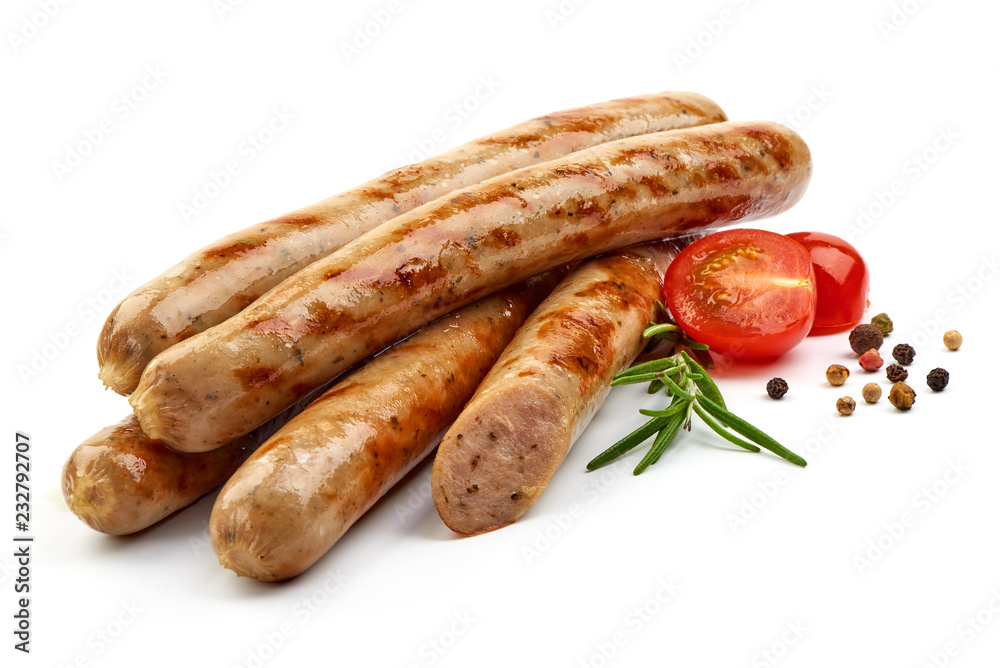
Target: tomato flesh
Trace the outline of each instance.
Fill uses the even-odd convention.
[[[765,359],[783,354],[799,343],[810,332],[816,312],[816,295],[813,270],[809,252],[800,244],[776,233],[752,229],[734,229],[711,234],[692,243],[677,256],[666,272],[664,283],[664,297],[672,315],[688,336],[707,345],[715,353],[740,359]]]
[[[848,242],[833,235],[817,232],[801,232],[785,235],[801,244],[809,251],[816,279],[817,313],[810,335],[839,332],[852,328],[862,319],[868,304],[869,276],[867,267],[859,252]]]

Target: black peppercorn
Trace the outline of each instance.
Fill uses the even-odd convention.
[[[878,351],[883,342],[884,338],[882,333],[877,326],[870,324],[862,324],[855,327],[849,334],[849,342],[851,347],[854,352],[860,355],[872,349]]]
[[[898,364],[891,364],[886,369],[886,375],[889,381],[894,382],[905,381],[908,377],[908,371]]]
[[[915,351],[913,347],[906,343],[902,343],[894,346],[892,353],[893,358],[900,364],[905,365],[911,364],[915,356]]]
[[[784,379],[776,377],[767,382],[766,388],[768,396],[773,399],[779,399],[787,393],[788,389],[788,384]]]
[[[938,392],[942,391],[948,385],[949,379],[949,374],[944,368],[936,368],[928,373],[926,381],[928,385],[933,391]]]

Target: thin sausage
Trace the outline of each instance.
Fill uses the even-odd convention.
[[[209,524],[210,539],[222,565],[241,575],[269,581],[288,579],[301,573],[322,556],[364,512],[434,448],[438,438],[457,415],[533,307],[552,289],[560,275],[553,272],[500,292],[446,316],[379,355],[333,387],[261,446],[225,485],[216,502]]]
[[[432,497],[443,522],[458,534],[474,535],[506,526],[524,514],[539,498],[574,443],[607,397],[612,377],[636,358],[645,343],[641,334],[654,315],[655,301],[661,299],[663,274],[684,240],[672,243],[657,243],[626,249],[587,261],[560,283],[550,296],[532,313],[441,442],[434,461],[431,480]]]
[[[182,451],[195,452],[213,449],[253,429],[347,367],[453,309],[547,269],[615,249],[739,220],[752,220],[783,211],[799,200],[807,185],[812,164],[807,146],[791,129],[769,122],[731,122],[619,140],[492,179],[401,215],[298,273],[236,316],[159,354],[148,366],[130,402],[146,433]]]
[[[284,279],[387,220],[445,194],[495,176],[605,142],[635,135],[724,121],[726,116],[714,102],[696,93],[675,92],[621,99],[546,115],[462,145],[439,156],[391,171],[358,187],[286,215],[244,229],[203,248],[130,294],[114,309],[103,327],[98,344],[99,375],[106,386],[125,396],[135,389],[143,370],[155,354],[234,315]]]

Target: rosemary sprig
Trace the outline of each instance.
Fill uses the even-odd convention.
[[[652,419],[607,449],[587,464],[588,471],[599,468],[637,447],[656,433],[653,445],[633,471],[636,476],[659,459],[681,428],[690,430],[692,414],[696,414],[716,433],[726,440],[749,451],[758,452],[764,448],[796,465],[806,466],[806,460],[783,446],[770,436],[733,413],[728,409],[720,391],[703,366],[688,351],[683,350],[671,356],[639,364],[616,375],[611,386],[649,382],[651,395],[664,388],[672,401],[665,410],[640,409],[640,413]],[[665,333],[676,336],[675,344],[680,344],[694,351],[705,349],[691,347],[692,342],[670,322],[647,328],[647,337],[661,336]]]

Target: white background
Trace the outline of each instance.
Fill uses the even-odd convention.
[[[780,0],[692,3],[517,0],[495,5],[439,0],[408,1],[350,58],[343,49],[388,2],[332,3],[246,1],[220,13],[221,2],[67,2],[46,19],[37,0],[8,0],[2,12],[2,184],[0,253],[8,312],[4,320],[0,541],[13,535],[13,439],[19,429],[33,440],[33,654],[13,651],[13,548],[0,547],[0,635],[4,665],[371,665],[722,666],[988,665],[1000,652],[1000,552],[995,510],[1000,504],[1000,454],[995,433],[996,215],[997,5],[984,2],[849,1],[823,4]],[[80,440],[129,412],[125,399],[103,390],[96,376],[95,337],[114,301],[192,251],[229,232],[328,196],[397,166],[439,127],[448,135],[435,151],[552,110],[659,90],[696,90],[716,99],[732,118],[784,120],[805,136],[816,167],[811,188],[795,210],[759,225],[777,231],[818,230],[850,237],[871,266],[871,314],[888,311],[897,324],[888,345],[910,340],[919,350],[910,374],[919,397],[912,412],[896,412],[885,400],[840,419],[833,404],[868,381],[858,368],[841,390],[826,385],[823,370],[832,362],[854,365],[844,335],[811,339],[774,363],[737,366],[716,374],[731,407],[810,459],[804,471],[771,456],[736,452],[698,426],[640,478],[630,476],[638,454],[617,472],[585,474],[584,463],[641,421],[635,409],[659,405],[636,388],[616,390],[537,505],[513,527],[472,539],[454,539],[425,499],[405,518],[400,512],[428,483],[424,465],[372,511],[312,570],[290,583],[272,586],[241,579],[218,566],[204,536],[211,496],[137,538],[115,539],[93,533],[64,508],[57,488],[61,465]],[[199,214],[186,221],[180,211],[229,159],[243,160],[241,173]],[[53,167],[106,117],[113,131],[68,175]],[[239,145],[266,125],[277,108],[295,117],[251,162]],[[25,379],[19,369],[69,324],[80,330],[37,375]],[[148,67],[163,71],[126,119],[116,98],[142,84]],[[459,124],[447,111],[475,93],[481,77],[495,84]],[[941,395],[929,392],[922,378],[935,365],[951,370],[952,384]],[[764,384],[778,374],[793,388],[780,403],[765,398]],[[961,352],[945,351],[939,334],[955,327],[966,335]],[[109,644],[99,639],[120,620],[131,622]],[[332,596],[322,592],[331,576],[344,581]],[[912,526],[892,529],[909,512]],[[858,226],[859,208],[874,212]]]

